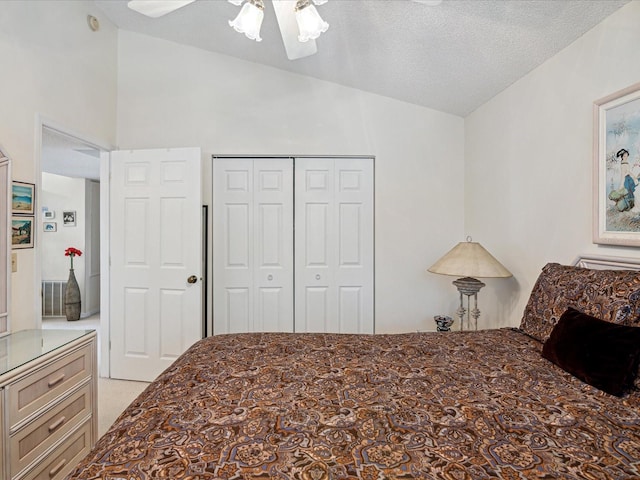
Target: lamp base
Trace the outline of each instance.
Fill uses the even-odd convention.
[[[471,277],[463,277],[452,282],[457,288],[460,293],[460,305],[456,313],[460,319],[461,331],[464,331],[464,317],[466,312],[467,318],[467,329],[471,330],[471,316],[474,320],[474,327],[477,331],[477,323],[480,315],[480,311],[477,307],[477,294],[481,288],[485,286],[483,282]],[[467,296],[467,309],[464,305],[464,296]],[[474,309],[471,308],[471,296],[474,300]]]

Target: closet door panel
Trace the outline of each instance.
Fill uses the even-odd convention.
[[[214,172],[213,232],[214,262],[213,268],[214,314],[214,333],[233,333],[251,330],[253,306],[252,296],[253,284],[253,161],[237,159],[216,160]]]
[[[296,159],[295,200],[295,217],[296,227],[295,252],[296,286],[295,313],[296,331],[356,333],[373,333],[373,159]]]
[[[213,208],[214,268],[214,334],[261,331],[293,331],[293,164],[291,159],[233,159],[214,159],[214,204]]]
[[[338,330],[342,333],[359,333],[365,331],[368,333],[374,333],[368,331],[368,327],[363,316],[364,305],[363,304],[363,288],[359,286],[342,286],[338,288]]]
[[[304,307],[304,313],[300,319],[300,324],[298,321],[300,314],[296,315],[296,331],[303,332],[337,332],[337,326],[336,317],[330,314],[333,309],[331,303],[331,289],[326,285],[311,286],[307,285],[304,291],[304,304],[299,306]]]
[[[338,263],[341,268],[362,267],[363,250],[362,227],[362,223],[363,207],[361,203],[340,203],[338,210]]]
[[[240,333],[252,331],[251,327],[252,323],[250,314],[252,302],[250,289],[241,287],[237,288],[227,287],[225,291],[224,303],[222,304],[224,317],[216,317],[215,321],[222,319],[224,323],[225,332],[215,332],[217,333]]]
[[[327,202],[321,202],[306,203],[304,211],[304,217],[299,221],[303,222],[305,238],[305,254],[304,263],[307,270],[318,269],[328,269],[330,262],[329,239],[332,233],[329,222],[330,216],[330,204]]]
[[[253,331],[293,331],[293,163],[291,159],[255,159],[254,164],[255,189],[253,203],[256,214],[254,248],[256,263],[254,271],[254,286],[256,296]]]
[[[333,205],[334,184],[333,180],[333,161],[325,159],[297,158],[295,165],[295,223],[296,227],[295,246],[295,332],[318,332],[337,331],[331,324],[337,324],[335,314],[335,296],[332,291],[335,257],[335,249],[331,240],[334,236]]]
[[[337,262],[334,280],[337,291],[338,316],[340,320],[340,331],[344,333],[374,333],[374,307],[374,192],[373,161],[361,159],[335,160],[335,191],[337,235]]]

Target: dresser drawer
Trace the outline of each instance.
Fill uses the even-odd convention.
[[[8,406],[11,432],[15,429],[16,425],[33,413],[92,374],[92,360],[91,347],[87,346],[59,359],[45,367],[7,386],[8,396]]]
[[[91,384],[87,383],[80,389],[49,410],[43,415],[27,425],[10,437],[11,472],[19,472],[29,465],[48,449],[67,435],[92,413],[92,403]]]
[[[91,422],[86,422],[81,428],[74,432],[52,452],[48,455],[25,475],[21,477],[21,480],[61,480],[89,453],[91,446]]]

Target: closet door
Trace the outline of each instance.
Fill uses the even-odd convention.
[[[2,234],[0,237],[0,336],[9,333],[9,313],[8,288],[10,275],[9,258],[10,253],[9,240],[11,235],[9,210],[10,206],[10,183],[9,162],[0,150],[0,223]]]
[[[374,193],[373,159],[342,159],[309,158],[296,160],[295,182],[295,332],[374,333],[374,231],[373,227],[374,211]]]
[[[233,159],[214,159],[213,178],[213,252],[214,334],[262,331],[293,331],[293,159]]]

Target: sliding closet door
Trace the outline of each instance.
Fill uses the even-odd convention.
[[[293,161],[289,159],[232,159],[214,159],[213,178],[213,250],[214,334],[262,331],[293,331]]]
[[[308,158],[296,159],[295,178],[295,331],[303,332],[373,333],[374,329],[374,272],[373,211],[374,193],[373,159],[346,159]]]

